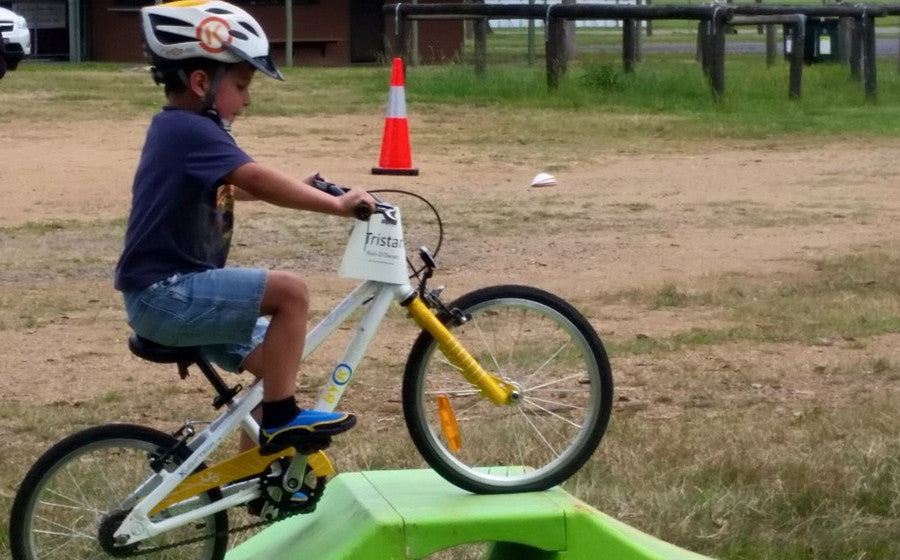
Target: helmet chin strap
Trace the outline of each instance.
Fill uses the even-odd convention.
[[[203,111],[215,110],[215,103],[218,91],[222,81],[227,71],[227,68],[225,64],[218,64],[214,73],[209,86],[207,89],[203,98]]]
[[[227,66],[224,64],[219,64],[214,72],[210,86],[207,90],[203,98],[203,107],[202,112],[212,118],[227,132],[231,133],[231,123],[221,117],[215,107],[215,103],[217,94],[222,81],[227,71]]]

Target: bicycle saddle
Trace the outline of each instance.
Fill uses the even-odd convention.
[[[178,347],[166,346],[142,337],[133,332],[128,341],[128,346],[131,352],[137,356],[143,359],[158,363],[175,363],[188,365],[197,362],[200,357],[200,353],[196,347]]]

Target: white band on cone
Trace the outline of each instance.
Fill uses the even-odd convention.
[[[402,86],[390,86],[388,108],[386,113],[386,117],[391,118],[407,118],[407,112],[404,89]]]

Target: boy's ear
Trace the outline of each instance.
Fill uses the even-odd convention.
[[[191,72],[188,76],[188,81],[187,85],[189,90],[200,98],[203,98],[206,94],[211,84],[211,79],[207,73],[199,68]]]

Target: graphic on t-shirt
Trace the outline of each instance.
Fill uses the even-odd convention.
[[[223,263],[227,258],[232,237],[234,217],[233,215],[234,203],[234,186],[229,184],[224,184],[218,188],[216,200],[215,227],[220,233],[222,256]]]

